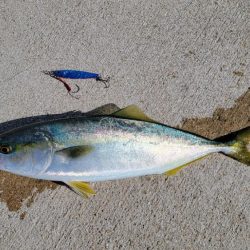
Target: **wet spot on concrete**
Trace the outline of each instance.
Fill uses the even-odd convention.
[[[244,73],[240,71],[233,71],[233,75],[234,73],[235,75],[240,77],[244,76]]]
[[[20,218],[22,221],[25,217],[26,216],[27,212],[23,212],[20,214]]]
[[[32,203],[36,194],[41,192],[47,189],[55,189],[58,185],[52,182],[33,179],[19,176],[9,173],[1,171],[0,174],[0,201],[5,202],[7,206],[10,211],[16,211],[20,209],[24,201],[26,201],[26,205],[29,207]]]
[[[185,119],[180,127],[180,128],[191,132],[208,138],[213,139],[243,128],[250,126],[250,88],[248,91],[237,99],[233,107],[227,109],[221,108],[216,109],[212,117],[202,118],[197,118]]]

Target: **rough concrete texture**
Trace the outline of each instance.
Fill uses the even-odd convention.
[[[114,103],[121,107],[135,103],[154,119],[172,126],[181,126],[185,119],[210,117],[216,120],[222,117],[226,121],[233,120],[224,132],[229,132],[237,127],[237,121],[231,117],[239,112],[229,113],[232,115],[212,116],[217,107],[222,111],[234,106],[237,98],[243,98],[249,87],[249,73],[250,26],[249,21],[250,1],[198,1],[194,0],[178,1],[75,1],[25,1],[1,0],[0,5],[0,86],[0,122],[31,116],[61,113],[74,110],[85,112],[108,103]],[[93,184],[97,194],[93,199],[85,200],[73,193],[65,187],[58,187],[54,190],[47,189],[33,197],[34,201],[28,208],[26,197],[18,211],[11,211],[3,198],[0,207],[0,249],[219,249],[250,249],[250,212],[249,191],[250,175],[249,168],[222,155],[216,154],[194,164],[177,175],[166,179],[162,176],[147,177]],[[78,68],[109,75],[111,79],[109,89],[104,89],[102,84],[93,80],[76,82],[81,86],[80,99],[74,99],[67,95],[62,85],[39,71],[59,68]],[[246,98],[240,109],[246,110],[239,118],[238,124],[249,126],[249,101]],[[203,130],[189,127],[203,125],[192,121],[185,128],[198,132]],[[216,133],[212,122],[213,136],[221,135],[222,119]],[[1,193],[6,193],[2,185]]]

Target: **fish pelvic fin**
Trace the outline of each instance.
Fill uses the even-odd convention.
[[[96,194],[96,193],[87,182],[75,181],[71,181],[66,183],[72,190],[81,196],[85,198],[89,198],[91,196]]]
[[[248,166],[250,166],[250,127],[247,127],[247,128],[237,131],[222,137],[216,139],[216,141],[218,141],[226,144],[232,148],[231,152],[227,153],[223,153],[226,155],[238,161],[247,165]]]
[[[155,122],[154,120],[149,117],[140,109],[135,105],[131,105],[124,108],[110,115],[112,116],[120,118],[124,118],[138,120],[151,122]]]

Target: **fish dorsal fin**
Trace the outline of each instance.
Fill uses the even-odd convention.
[[[129,106],[111,114],[111,116],[115,116],[116,117],[132,119],[144,121],[153,122],[155,121],[149,117],[140,109],[135,105],[131,105]]]
[[[66,158],[76,158],[87,155],[93,151],[93,147],[89,145],[82,145],[80,146],[69,147],[58,151],[55,153],[58,154],[68,157]]]
[[[65,183],[78,194],[86,198],[89,198],[91,196],[96,194],[96,193],[87,182],[76,181],[73,181]]]
[[[105,115],[109,115],[120,110],[120,108],[116,105],[112,103],[111,103],[104,105],[88,112],[84,114],[87,116],[92,116]]]

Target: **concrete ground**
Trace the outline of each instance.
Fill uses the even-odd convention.
[[[232,1],[221,0],[209,1],[188,0],[144,1],[27,1],[1,0],[0,5],[0,107],[0,123],[21,118],[79,110],[85,112],[108,103],[114,103],[121,108],[134,103],[156,120],[172,126],[177,126],[213,138],[250,125],[249,65],[250,33],[250,2],[242,0]],[[173,177],[155,176],[92,184],[98,195],[86,201],[65,187],[45,182],[33,182],[27,178],[20,178],[0,172],[0,249],[250,249],[250,169],[241,164],[218,153],[194,164]],[[111,77],[109,88],[105,89],[102,84],[93,80],[77,82],[81,88],[78,99],[71,98],[59,82],[41,73],[41,71],[62,68],[85,69]]]

